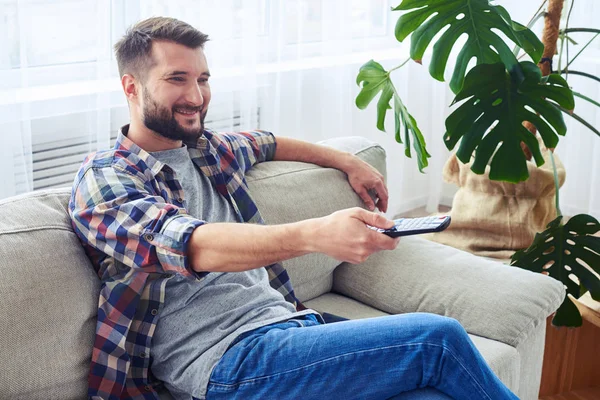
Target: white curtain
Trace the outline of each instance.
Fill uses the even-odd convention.
[[[132,23],[150,16],[172,16],[186,21],[210,36],[206,49],[211,74],[212,100],[206,125],[217,130],[267,129],[277,134],[314,142],[333,137],[359,135],[381,143],[388,154],[389,216],[425,205],[431,212],[439,204],[450,204],[455,188],[442,182],[441,171],[448,154],[443,144],[444,119],[451,111],[448,107],[453,97],[444,83],[433,80],[428,73],[428,55],[421,66],[412,62],[392,74],[401,96],[421,128],[432,157],[424,175],[418,171],[415,158],[407,160],[402,146],[393,140],[393,115],[387,117],[388,133],[376,131],[375,101],[366,111],[359,111],[353,103],[359,88],[354,83],[359,67],[371,58],[388,68],[398,65],[408,57],[409,43],[396,43],[393,33],[398,13],[389,11],[400,0],[194,0],[0,0],[0,198],[53,186],[70,186],[74,174],[85,153],[112,146],[117,129],[128,122],[128,111],[120,86],[112,46]],[[559,146],[558,152],[567,168],[568,178],[562,193],[563,212],[588,212],[600,217],[600,175],[599,171],[600,140],[576,122],[569,121],[569,133]],[[571,26],[594,26],[593,14],[598,19],[598,6],[591,0],[577,0]],[[518,21],[526,23],[539,4],[519,1],[500,1]],[[598,73],[599,40],[581,61],[581,69]],[[600,112],[577,101],[577,112],[600,127]],[[579,91],[593,98],[600,99],[600,84],[584,83]]]
[[[567,134],[557,149],[557,153],[565,165],[567,173],[567,179],[561,191],[561,207],[564,215],[574,215],[580,213],[588,213],[600,220],[600,138],[572,118],[566,117],[568,130]],[[583,27],[600,29],[600,3],[593,1],[583,1],[577,0],[574,5],[569,26],[574,28]],[[588,73],[600,78],[600,37],[598,37],[578,59],[574,62],[570,68]],[[572,89],[600,103],[600,82],[579,76],[569,75],[568,81]],[[588,102],[576,97],[575,113],[587,120],[590,124],[600,131],[600,107],[595,106]],[[570,58],[594,35],[589,33],[574,33],[570,35],[580,46],[570,48]]]

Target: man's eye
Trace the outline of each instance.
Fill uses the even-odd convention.
[[[207,83],[208,81],[208,79],[206,78],[202,78],[198,80],[198,83]]]
[[[173,77],[171,78],[170,79],[170,80],[180,82],[184,82],[184,78],[178,77]]]

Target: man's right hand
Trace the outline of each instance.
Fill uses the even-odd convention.
[[[381,250],[392,250],[398,245],[400,238],[393,238],[368,228],[367,224],[375,227],[387,229],[394,226],[394,221],[387,219],[385,216],[356,207],[335,212],[325,217],[312,220],[314,228],[308,238],[313,246],[314,252],[324,253],[340,261],[350,262],[354,264],[363,262],[372,254]]]

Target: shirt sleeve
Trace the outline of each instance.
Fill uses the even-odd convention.
[[[150,273],[178,273],[193,279],[201,278],[206,272],[197,273],[191,269],[187,255],[187,250],[193,230],[206,223],[187,214],[185,209],[166,202],[164,198],[156,194],[151,181],[125,171],[115,165],[98,168],[89,168],[74,189],[69,206],[69,210],[75,232],[82,242],[132,268],[138,268]]]
[[[246,172],[254,165],[261,162],[273,160],[275,155],[277,143],[274,135],[270,132],[259,130],[246,132],[226,133],[221,135],[230,148],[243,171]]]

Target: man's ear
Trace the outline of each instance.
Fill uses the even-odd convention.
[[[140,90],[139,83],[133,75],[129,74],[124,74],[121,79],[122,86],[124,93],[128,100],[128,101],[132,102],[137,103],[138,95],[140,94]]]

